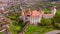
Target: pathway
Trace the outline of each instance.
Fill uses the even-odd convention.
[[[25,34],[27,27],[28,29],[29,22],[26,22],[21,31],[19,34]]]
[[[55,30],[50,32],[44,33],[47,34],[56,34],[60,33],[60,30]]]

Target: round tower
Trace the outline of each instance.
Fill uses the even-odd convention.
[[[53,6],[51,9],[51,14],[55,15],[56,13],[56,6]]]

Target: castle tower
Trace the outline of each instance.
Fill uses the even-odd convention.
[[[56,6],[55,6],[51,8],[51,14],[55,15],[56,13]]]
[[[43,18],[53,18],[55,16],[56,12],[56,6],[55,6],[51,8],[51,14],[45,14],[44,13]]]
[[[26,16],[30,16],[31,14],[30,8],[29,7],[26,13]]]

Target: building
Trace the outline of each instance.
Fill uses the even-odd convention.
[[[32,24],[36,24],[40,22],[43,14],[43,12],[39,10],[40,11],[34,10],[31,12],[30,9],[30,7],[26,13],[25,14],[22,9],[22,13],[23,19],[25,21],[28,21]],[[40,14],[40,12],[41,12],[41,13]]]
[[[56,8],[54,7],[52,7],[51,12],[51,14],[43,14],[45,13],[41,10],[36,10],[30,11],[30,7],[26,13],[25,14],[23,8],[22,11],[22,17],[23,21],[27,22],[28,21],[31,23],[29,24],[34,24],[41,23],[42,16],[44,18],[53,18],[55,16],[56,12]]]
[[[7,14],[9,11],[4,7],[0,7],[0,13],[3,14]]]

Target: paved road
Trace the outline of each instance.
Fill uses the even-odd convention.
[[[60,33],[60,30],[55,30],[50,32],[44,33],[47,34],[56,34]]]

